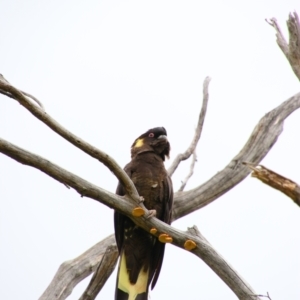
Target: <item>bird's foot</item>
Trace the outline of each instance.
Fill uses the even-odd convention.
[[[157,212],[155,211],[157,210],[149,210],[149,212],[147,216],[146,217],[147,219],[153,217],[155,217]]]
[[[163,243],[172,243],[173,239],[172,237],[167,234],[163,233],[164,234],[160,234],[159,237],[159,241]]]
[[[145,210],[141,207],[135,207],[132,211],[132,215],[135,217],[140,217],[144,215],[145,214]]]
[[[144,202],[145,200],[143,196],[138,197],[141,198],[139,200],[139,204]]]

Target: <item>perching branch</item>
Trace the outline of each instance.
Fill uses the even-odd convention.
[[[296,183],[289,179],[284,177],[265,167],[261,165],[256,165],[251,163],[245,162],[243,163],[248,166],[252,171],[251,176],[256,178],[260,180],[264,183],[280,191],[289,197],[299,206],[300,206],[300,186]]]
[[[269,20],[265,20],[276,30],[277,43],[285,55],[289,62],[296,76],[300,81],[300,25],[298,13],[296,12],[289,14],[289,18],[287,21],[287,25],[289,33],[289,44],[286,40],[275,17]]]
[[[121,197],[102,189],[94,185],[74,174],[60,167],[41,157],[11,144],[0,138],[0,152],[22,163],[36,168],[53,178],[75,189],[80,195],[85,196],[98,201],[106,205],[119,211],[123,214],[129,217],[140,227],[149,232],[154,227],[157,231],[153,234],[157,237],[163,233],[168,234],[172,239],[172,244],[183,249],[189,249],[194,254],[203,260],[229,287],[237,296],[240,299],[246,299],[253,300],[253,294],[257,294],[253,290],[231,266],[203,239],[196,235],[193,235],[189,232],[183,232],[155,218],[148,218],[144,216],[138,217],[133,217],[132,212],[135,207],[132,202],[127,201]],[[63,297],[58,298],[54,295],[60,296],[64,293],[70,293],[71,287],[64,285],[62,290],[53,293],[47,297],[43,295],[43,299],[64,299]],[[61,272],[65,273],[69,266],[63,264]],[[78,276],[77,271],[75,276],[75,285],[83,275]],[[195,248],[187,248],[186,243],[191,242]],[[54,280],[52,282],[52,292],[56,289]],[[91,270],[83,269],[86,271],[91,272]],[[75,286],[73,281],[71,286]],[[46,290],[51,291],[50,287]],[[145,215],[147,216],[147,209]]]
[[[190,145],[186,151],[184,153],[177,155],[172,164],[169,168],[168,170],[169,176],[172,176],[175,171],[180,163],[180,162],[189,158],[194,151],[197,145],[201,135],[205,118],[207,108],[208,100],[209,100],[208,87],[211,79],[210,77],[206,77],[203,83],[203,98],[202,107],[199,116],[198,122],[193,139]]]
[[[28,99],[32,95],[26,93],[27,97],[23,94],[23,92],[13,86],[1,75],[0,78],[0,93],[10,97],[16,100],[24,107],[29,111],[37,118],[44,123],[54,131],[75,146],[94,158],[95,158],[109,168],[123,185],[125,188],[127,193],[133,201],[139,202],[139,198],[138,194],[134,185],[122,168],[118,165],[114,159],[104,152],[98,149],[77,136],[66,129],[49,115],[41,108]],[[34,96],[32,99],[38,100]]]

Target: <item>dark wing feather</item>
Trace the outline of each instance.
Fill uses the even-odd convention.
[[[165,176],[163,183],[164,189],[164,197],[163,202],[164,206],[163,217],[162,221],[163,221],[168,224],[170,224],[172,220],[172,216],[173,196],[173,189],[172,182],[169,176]],[[154,252],[153,262],[153,266],[155,266],[156,267],[152,270],[152,274],[150,274],[149,279],[153,278],[151,285],[151,289],[153,289],[154,288],[159,276],[163,261],[165,247],[165,243],[161,243],[157,240],[156,245],[155,243],[153,254]]]
[[[122,246],[124,237],[123,232],[124,224],[126,217],[120,213],[116,211],[114,213],[114,219],[115,237],[116,241],[119,252],[120,254]],[[125,195],[125,191],[124,188],[120,182],[119,182],[116,190],[116,194],[120,196],[124,196]],[[126,172],[129,177],[131,177],[131,164],[129,163],[124,167],[124,171]]]

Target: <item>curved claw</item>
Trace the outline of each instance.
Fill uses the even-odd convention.
[[[156,210],[149,210],[149,212],[147,216],[146,217],[147,219],[153,217],[157,216],[156,215]]]

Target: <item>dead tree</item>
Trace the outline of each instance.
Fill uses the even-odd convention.
[[[40,101],[33,96],[11,85],[2,75],[0,81],[0,93],[17,101],[37,118],[59,135],[79,149],[104,164],[123,184],[126,188],[126,196],[122,198],[101,188],[49,161],[42,157],[29,152],[0,138],[0,152],[23,164],[36,168],[68,187],[77,191],[81,197],[88,197],[119,211],[128,216],[139,226],[157,236],[162,233],[166,233],[173,238],[169,241],[174,245],[192,253],[201,259],[223,280],[239,299],[261,299],[265,297],[271,299],[269,295],[259,295],[211,245],[195,226],[191,227],[185,233],[154,218],[134,217],[132,212],[138,205],[146,212],[146,208],[140,203],[138,194],[133,184],[121,167],[110,156],[76,136],[58,123],[45,111]],[[196,147],[201,135],[209,96],[208,89],[210,78],[205,78],[203,86],[203,103],[194,137],[191,143],[185,152],[177,156],[168,171],[171,176],[182,161],[192,157],[190,172],[175,195],[173,216],[174,220],[182,217],[209,204],[217,199],[247,177],[252,170],[254,176],[273,187],[277,188],[293,199],[299,206],[299,185],[263,167],[257,167],[260,162],[268,153],[277,140],[283,129],[284,120],[300,106],[300,93],[296,94],[268,113],[259,121],[245,145],[223,170],[215,175],[209,180],[193,189],[184,192],[185,185],[192,174],[196,159]],[[92,273],[94,274],[88,287],[80,299],[95,299],[116,265],[118,255],[113,235],[110,235],[73,260],[62,263],[52,281],[39,299],[66,299],[78,283]],[[287,22],[290,36],[288,44],[282,34],[276,19],[267,20],[276,29],[277,43],[287,58],[296,76],[300,79],[300,27],[298,15],[293,12]]]

